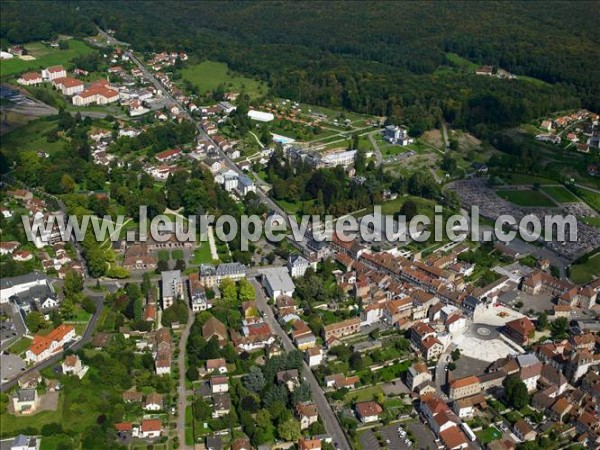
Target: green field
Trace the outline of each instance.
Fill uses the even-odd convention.
[[[2,136],[2,148],[11,160],[18,153],[24,151],[35,151],[42,150],[50,154],[63,149],[66,143],[60,138],[54,142],[50,142],[45,134],[55,129],[57,124],[57,121],[44,118],[33,121],[22,127],[6,134]]]
[[[600,253],[598,253],[591,257],[584,263],[571,266],[570,279],[575,283],[579,284],[583,284],[587,283],[600,276]]]
[[[69,49],[63,50],[47,47],[40,42],[27,44],[25,46],[31,56],[35,57],[36,59],[29,61],[22,60],[16,57],[9,60],[2,60],[1,65],[1,76],[4,77],[17,74],[24,72],[56,65],[63,65],[68,66],[70,61],[79,56],[95,51],[85,43],[78,40],[72,39],[68,41],[69,45]]]
[[[562,186],[543,186],[541,189],[555,200],[560,203],[571,203],[579,201],[576,196],[569,191],[569,190]]]
[[[476,433],[478,439],[481,443],[486,444],[493,441],[501,438],[502,434],[499,430],[492,426],[485,429]]]
[[[194,264],[212,264],[212,256],[210,250],[210,246],[208,242],[202,242],[199,248],[194,249],[194,254],[191,262]]]
[[[578,195],[591,207],[596,210],[600,212],[600,196],[598,193],[588,190],[580,188],[578,191]]]
[[[548,197],[540,191],[528,190],[509,190],[503,191],[501,190],[496,192],[499,196],[518,206],[531,207],[553,207],[557,205]]]
[[[345,399],[345,403],[352,403],[372,400],[378,395],[383,393],[381,386],[375,386],[362,389],[358,389],[350,392],[346,395]]]
[[[9,351],[14,354],[19,355],[24,352],[30,347],[32,340],[32,339],[26,337],[22,337],[9,347]]]
[[[580,220],[584,223],[590,226],[593,226],[597,228],[600,228],[600,217],[580,217],[579,220]]]
[[[515,173],[511,173],[501,177],[505,183],[512,185],[533,185],[534,183],[545,184],[556,184],[556,181],[546,178],[540,177],[533,175],[519,174]]]
[[[210,61],[205,61],[201,63],[185,67],[181,72],[183,79],[188,81],[198,89],[201,94],[215,89],[221,84],[225,84],[227,90],[238,91],[244,91],[252,97],[257,97],[267,93],[267,87],[263,82],[239,75],[232,74],[228,69],[227,64]]]

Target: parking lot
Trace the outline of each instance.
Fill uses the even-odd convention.
[[[434,450],[438,447],[435,441],[435,437],[428,427],[416,419],[416,421],[397,423],[380,428],[378,431],[385,440],[385,446],[391,450],[407,450],[416,448],[421,449],[427,449]],[[368,430],[360,435],[360,443],[365,450],[378,449],[380,446],[374,430]],[[406,443],[405,437],[400,436],[398,429],[401,426],[404,431],[410,430],[417,441],[415,446]]]

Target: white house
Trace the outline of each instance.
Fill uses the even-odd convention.
[[[290,274],[292,278],[302,277],[310,266],[309,260],[300,255],[290,255],[288,258],[288,263],[287,263]]]
[[[29,72],[23,74],[18,78],[17,82],[18,84],[28,86],[35,85],[39,84],[43,82],[43,79],[39,72]]]
[[[221,358],[216,359],[211,359],[206,361],[206,373],[217,373],[223,375],[227,373],[228,371],[225,359]]]
[[[143,420],[141,424],[140,433],[141,438],[157,438],[161,436],[162,430],[162,425],[161,421],[156,419],[150,420]]]
[[[149,411],[158,411],[163,409],[163,395],[156,393],[150,393],[146,398],[144,405],[144,410]]]
[[[63,374],[68,375],[73,375],[77,376],[81,378],[87,369],[87,367],[83,366],[80,359],[77,355],[68,355],[65,359],[62,364],[62,368]]]
[[[320,347],[314,347],[308,348],[305,352],[305,358],[307,363],[310,367],[314,367],[319,366],[322,362],[324,355],[323,349]]]
[[[228,380],[227,376],[223,376],[219,375],[220,376],[213,376],[210,381],[211,390],[213,394],[217,393],[221,393],[228,392],[229,387],[228,386]]]
[[[42,78],[51,81],[57,78],[67,77],[67,73],[63,66],[53,66],[42,70]]]
[[[21,434],[14,438],[11,444],[10,450],[39,450],[40,441],[36,437],[30,436],[26,436]]]

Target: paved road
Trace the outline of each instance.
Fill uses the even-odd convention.
[[[186,386],[185,382],[186,372],[185,365],[186,345],[190,330],[195,317],[188,304],[188,310],[189,314],[188,321],[180,337],[179,344],[178,366],[179,372],[178,402],[177,433],[179,440],[180,448],[185,449],[189,448],[185,442],[185,415],[187,403]]]
[[[374,150],[376,158],[376,166],[378,167],[382,165],[383,159],[382,154],[380,148],[378,144],[374,138],[373,135],[382,131],[380,129],[376,131],[368,134],[368,138]]]
[[[319,414],[324,424],[327,433],[332,437],[333,441],[338,443],[340,449],[347,450],[352,449],[346,437],[346,436],[324,394],[322,389],[314,375],[306,363],[304,363],[303,375],[309,383],[311,388],[313,399],[318,409]],[[255,279],[250,280],[256,289],[256,301],[258,309],[263,313],[266,321],[279,338],[285,350],[290,353],[296,349],[292,342],[275,318],[274,314],[268,303],[261,286]]]
[[[437,393],[443,398],[447,400],[447,396],[443,389],[446,384],[447,379],[447,375],[446,368],[451,358],[450,353],[443,353],[440,357],[436,366],[435,383]]]
[[[67,349],[71,350],[77,350],[84,346],[91,338],[97,322],[101,314],[104,307],[104,295],[100,295],[93,297],[97,308],[88,325],[82,338]],[[0,386],[0,392],[4,392],[12,387],[17,383],[18,379],[34,370],[41,370],[46,368],[61,360],[63,356],[63,352],[61,351],[53,356],[31,367],[24,371],[17,377],[5,383]]]

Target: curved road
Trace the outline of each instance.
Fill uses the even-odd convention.
[[[94,298],[97,308],[88,325],[81,339],[68,348],[68,350],[77,350],[84,346],[91,338],[97,322],[101,314],[104,307],[104,296],[98,296]],[[43,361],[28,368],[16,377],[4,383],[0,386],[0,392],[4,392],[14,386],[21,377],[35,370],[41,370],[51,366],[62,359],[64,351],[58,353]]]

